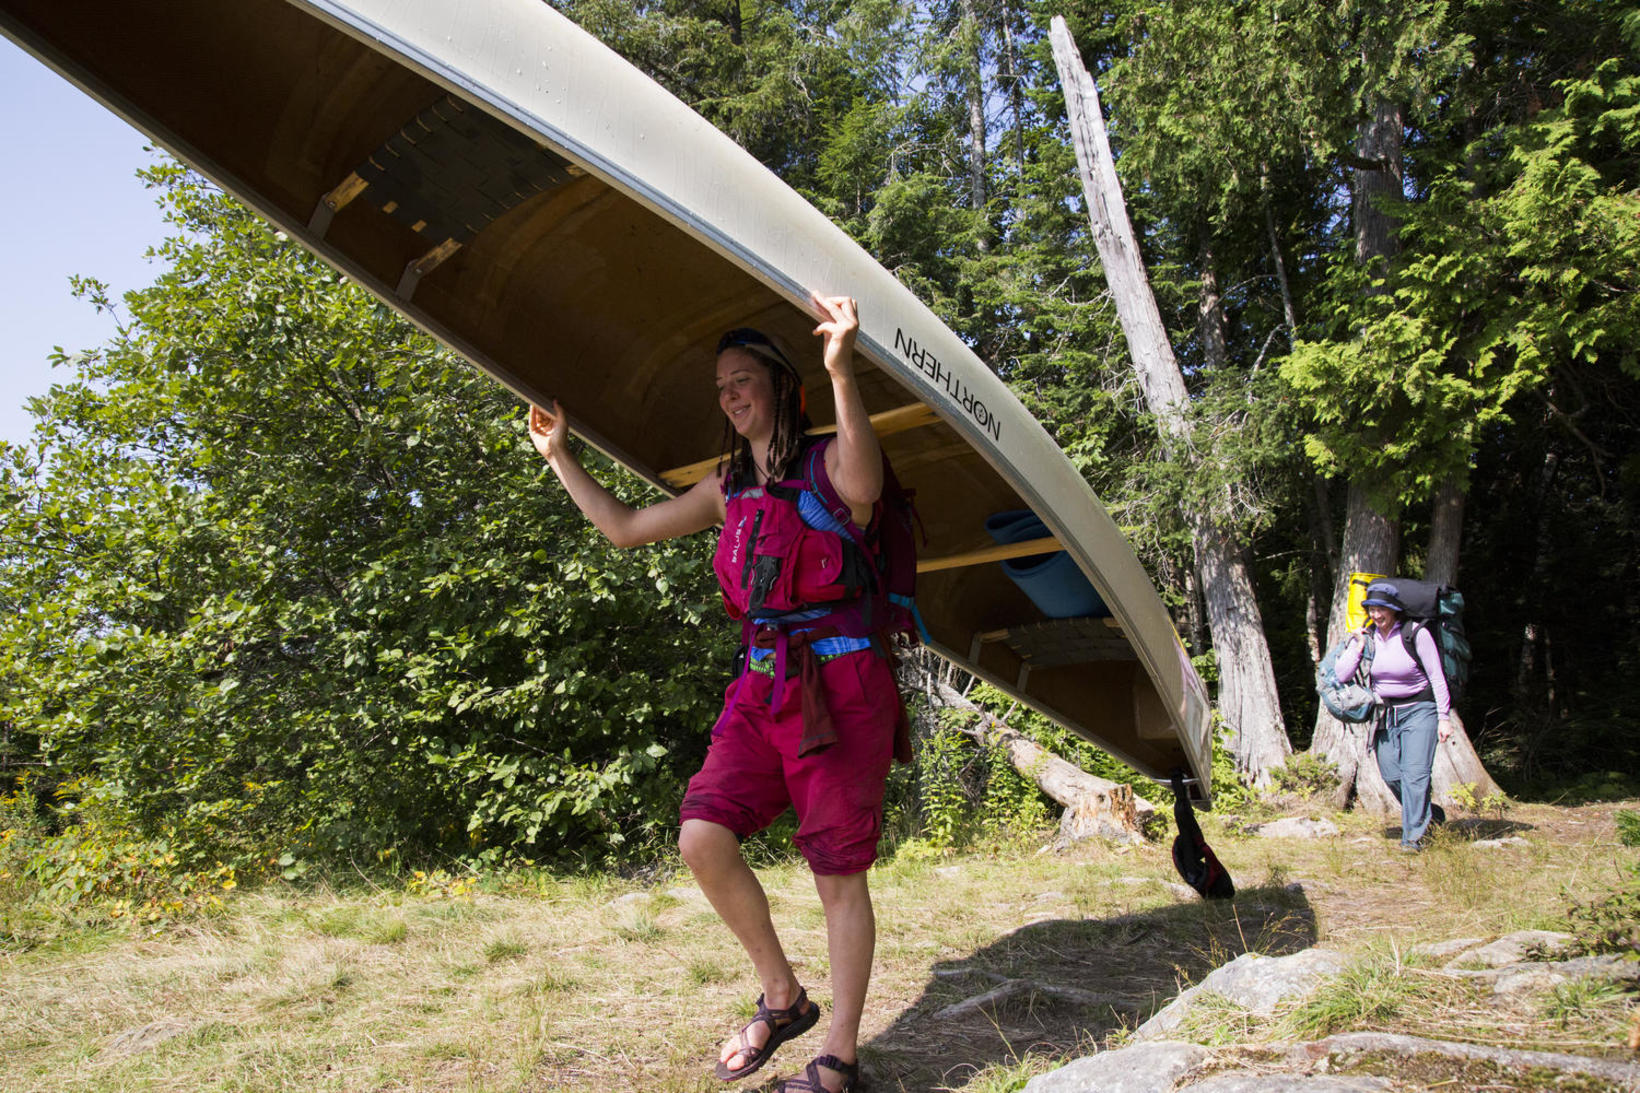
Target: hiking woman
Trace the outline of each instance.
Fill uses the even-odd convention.
[[[681,807],[680,852],[700,887],[747,953],[762,988],[755,1017],[723,1045],[715,1075],[729,1082],[760,1070],[777,1046],[815,1026],[821,1010],[798,982],[775,930],[764,889],[740,853],[739,840],[768,826],[790,805],[800,821],[794,841],[811,868],[826,917],[833,1008],[826,1038],[805,1073],[778,1086],[789,1092],[856,1089],[858,1034],[874,951],[875,921],[866,878],[880,832],[884,783],[894,758],[910,759],[907,724],[884,643],[829,627],[848,610],[847,602],[750,624],[745,670],[730,685],[702,769],[691,779]],[[716,471],[679,496],[643,508],[628,507],[591,478],[568,450],[568,419],[558,406],[531,409],[530,436],[582,512],[618,547],[631,547],[724,525],[714,562],[731,613],[758,615],[767,579],[750,604],[743,576],[780,580],[782,567],[795,586],[816,585],[812,555],[793,549],[766,569],[767,525],[781,525],[808,544],[815,534],[843,539],[834,513],[846,512],[860,529],[880,516],[885,464],[856,383],[852,354],[859,321],[850,297],[816,297],[823,357],[836,407],[837,433],[832,441],[808,442],[802,381],[785,353],[758,330],[742,329],[723,335],[715,362],[718,403],[726,421],[724,455]],[[808,477],[833,506],[815,505],[798,479]]]
[[[1450,696],[1435,639],[1428,627],[1418,626],[1410,651],[1400,631],[1405,607],[1393,582],[1377,579],[1369,584],[1364,601],[1370,620],[1338,657],[1334,671],[1339,683],[1347,682],[1354,674],[1368,642],[1374,643],[1369,676],[1377,706],[1373,747],[1380,774],[1402,807],[1401,849],[1419,851],[1433,817],[1445,819],[1431,799],[1432,770],[1438,741],[1443,743],[1451,736]]]

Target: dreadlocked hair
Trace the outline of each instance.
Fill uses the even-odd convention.
[[[757,359],[770,375],[776,414],[765,470],[769,481],[780,481],[790,476],[804,447],[805,433],[813,425],[802,409],[801,385],[797,377],[786,368],[776,366],[756,352],[748,354]],[[733,488],[742,489],[757,484],[749,441],[737,434],[732,423],[725,419],[720,464],[727,468],[727,479]]]

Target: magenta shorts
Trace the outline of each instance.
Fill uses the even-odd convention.
[[[800,680],[788,679],[779,705],[771,708],[772,677],[750,671],[727,688],[725,709],[701,770],[690,780],[680,811],[680,820],[700,819],[721,825],[743,838],[768,826],[791,805],[800,823],[794,842],[816,875],[843,875],[861,872],[873,863],[881,830],[885,781],[893,760],[894,733],[902,712],[891,661],[867,649],[835,658],[820,665],[821,683],[839,741],[801,758],[796,754],[803,733]]]

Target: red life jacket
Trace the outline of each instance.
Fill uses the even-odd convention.
[[[826,628],[847,636],[866,637],[886,626],[886,619],[871,619],[871,599],[880,582],[870,550],[881,504],[874,506],[872,525],[863,531],[850,524],[846,505],[830,489],[824,473],[824,454],[829,438],[810,445],[802,455],[805,476],[735,491],[725,483],[726,517],[713,562],[729,617],[744,620],[748,635],[755,626],[801,623],[807,628]],[[803,520],[798,500],[805,491],[846,531],[842,533],[811,527]]]
[[[892,656],[892,646],[882,638],[904,633],[914,640],[918,629],[912,592],[916,573],[910,497],[900,487],[884,457],[884,491],[865,530],[854,524],[848,505],[835,492],[824,469],[828,437],[808,444],[800,454],[803,477],[737,490],[725,481],[726,517],[713,562],[727,613],[741,622],[748,666],[752,645],[773,650],[771,704],[779,704],[788,674],[788,652],[796,650],[803,695],[804,732],[798,754],[827,746],[837,738],[825,702],[812,643],[830,638],[869,639],[880,655]],[[811,527],[803,520],[801,505],[805,492],[840,531]],[[894,745],[896,759],[911,762],[909,724],[901,704]]]

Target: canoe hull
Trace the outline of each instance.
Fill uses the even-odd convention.
[[[874,415],[921,404],[926,424],[883,433],[883,444],[916,500],[933,562],[919,580],[918,599],[935,650],[1155,777],[1186,768],[1206,799],[1211,748],[1208,698],[1148,577],[1119,530],[1048,434],[955,334],[836,226],[696,114],[539,0],[166,0],[0,0],[0,30],[526,400],[562,399],[583,437],[660,488],[678,488],[680,470],[716,454],[722,433],[711,385],[713,345],[722,329],[754,325],[786,341],[802,364],[816,422],[833,420],[812,333],[809,292],[850,294],[861,302],[860,388]],[[1034,511],[1108,605],[1109,618],[1050,620],[995,564],[961,564],[989,545],[986,517],[1020,507]]]

